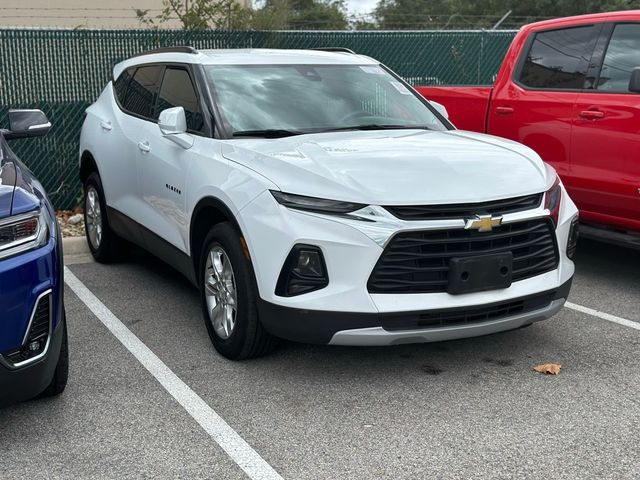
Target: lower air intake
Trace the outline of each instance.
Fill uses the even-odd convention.
[[[9,362],[15,366],[20,366],[38,357],[46,350],[51,330],[52,302],[50,291],[38,298],[32,314],[29,330],[24,343],[20,348],[7,352],[4,356]]]

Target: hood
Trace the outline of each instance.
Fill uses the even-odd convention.
[[[0,220],[10,215],[13,198],[16,182],[16,174],[15,163],[7,158],[7,150],[4,144],[4,139],[0,138]]]
[[[18,159],[8,147],[4,139],[0,134],[0,219],[13,215],[17,215],[37,209],[40,205],[41,201],[39,196],[34,187],[42,188],[32,174]]]
[[[460,131],[389,130],[385,131],[353,131],[304,135],[275,139],[237,139],[227,141],[223,149],[224,156],[257,172],[276,184],[282,191],[303,195],[378,205],[436,204],[478,202],[542,192],[547,188],[546,168],[539,156],[526,146],[493,136]]]

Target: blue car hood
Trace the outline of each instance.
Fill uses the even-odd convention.
[[[42,194],[38,195],[37,191],[40,186],[29,170],[18,159],[8,146],[4,138],[0,134],[0,219],[13,215],[17,215],[37,209],[41,203]]]
[[[10,215],[16,182],[16,170],[14,162],[1,156],[0,157],[0,219],[4,218]],[[0,155],[3,155],[5,149],[0,144]]]

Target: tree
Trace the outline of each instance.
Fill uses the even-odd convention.
[[[251,26],[252,11],[242,6],[234,0],[163,0],[163,8],[160,14],[154,17],[149,15],[149,10],[136,9],[136,14],[140,23],[152,28],[158,28],[172,20],[177,19],[181,22],[183,29],[190,30],[225,29],[229,30],[238,29],[245,29]]]
[[[374,22],[382,29],[388,30],[403,29],[420,29],[437,28],[439,25],[439,17],[436,15],[447,14],[451,9],[450,1],[446,0],[379,0],[373,14]]]
[[[160,14],[155,16],[149,15],[149,10],[135,10],[140,23],[151,28],[160,28],[171,20],[178,19],[185,30],[228,29],[242,30],[246,29],[267,30],[271,29],[338,30],[347,29],[348,23],[344,0],[266,0],[262,6],[255,10],[243,7],[234,0],[163,0],[163,8]]]
[[[511,10],[509,17],[501,24],[501,28],[517,28],[524,24],[542,19],[600,12],[640,8],[640,0],[538,0],[527,2],[519,0],[379,0],[370,20],[382,29],[423,29],[428,28],[439,29],[444,28],[489,29],[506,13]]]
[[[257,29],[284,29],[307,30],[342,30],[347,28],[348,24],[344,0],[266,0],[263,6],[256,11],[253,26]]]
[[[288,21],[291,11],[289,0],[270,0],[264,4],[261,8],[255,10],[252,25],[255,30],[286,29],[288,25]]]

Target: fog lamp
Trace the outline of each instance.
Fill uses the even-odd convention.
[[[277,283],[276,290],[276,295],[288,297],[308,293],[328,286],[328,275],[322,252],[317,246],[297,244],[292,249],[285,262]]]

